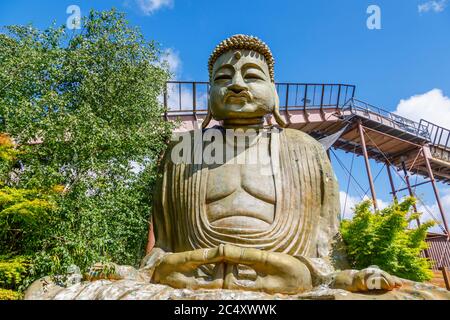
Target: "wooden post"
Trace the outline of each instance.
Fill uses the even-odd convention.
[[[146,255],[147,255],[151,252],[155,245],[155,238],[153,228],[153,224],[151,220],[149,223],[148,240],[146,250]]]
[[[447,290],[450,291],[450,269],[448,267],[444,267],[442,268],[443,276]]]
[[[378,209],[376,194],[373,179],[370,167],[370,165],[364,134],[364,130],[362,126],[361,120],[359,120],[358,123],[358,128],[364,157],[365,161],[366,169],[369,181],[372,197],[372,199],[375,210],[379,210]]]
[[[422,150],[423,156],[424,157],[426,166],[432,185],[436,199],[438,206],[447,235],[448,240],[450,236],[448,226],[443,207],[441,202],[439,193],[435,180],[434,176],[427,154],[425,150],[425,145]]]

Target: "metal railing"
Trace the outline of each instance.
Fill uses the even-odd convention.
[[[428,131],[430,134],[430,141],[433,146],[439,147],[445,149],[449,149],[450,151],[450,130],[437,125],[430,122],[422,119],[420,122],[420,125],[425,127]]]
[[[364,118],[378,122],[403,131],[410,134],[423,138],[430,141],[430,133],[426,125],[414,121],[398,115],[381,108],[372,105],[357,99],[353,98],[347,104],[342,111],[350,110],[352,114],[364,117]]]
[[[295,110],[302,110],[313,108],[327,108],[331,107],[340,108],[344,106],[348,100],[354,98],[356,86],[343,84],[318,84],[296,83],[276,83],[276,87],[280,100],[280,110],[284,111]],[[164,105],[168,114],[189,114],[205,113],[207,109],[210,88],[208,82],[169,81],[166,85],[166,89],[164,93]]]
[[[286,112],[297,110],[336,108],[343,112],[347,110],[354,114],[394,128],[430,141],[432,145],[450,150],[450,130],[421,119],[419,123],[354,98],[356,89],[355,85],[341,84],[288,83],[276,83],[276,88],[280,101],[280,110]],[[163,96],[163,101],[167,115],[194,115],[206,113],[208,104],[210,87],[209,82],[168,81]]]
[[[296,83],[277,83],[276,86],[278,95],[280,99],[280,109],[285,111],[318,108],[328,108],[332,107],[339,108],[343,107],[348,100],[354,97],[356,87],[354,85],[340,84],[318,84]]]
[[[208,82],[199,82],[177,81],[167,81],[164,93],[164,106],[167,113],[190,114],[195,114],[199,112],[205,113],[207,110],[209,95],[209,91],[210,87]]]

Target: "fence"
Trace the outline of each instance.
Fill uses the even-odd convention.
[[[445,149],[449,149],[450,151],[450,130],[447,129],[422,119],[420,122],[420,125],[425,127],[428,131],[430,134],[430,140],[432,145],[435,146]]]
[[[355,86],[342,84],[317,84],[295,83],[276,83],[276,89],[280,99],[280,110],[285,111],[299,109],[316,108],[333,107],[340,108],[344,106],[348,101],[354,97],[355,91]],[[170,81],[166,83],[166,89],[164,93],[164,106],[168,113],[186,114],[187,113],[204,113],[207,109],[209,94],[209,82],[202,82]]]

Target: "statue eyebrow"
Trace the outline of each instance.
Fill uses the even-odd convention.
[[[220,66],[214,73],[214,75],[223,69],[227,69],[231,71],[235,71],[234,70],[233,66],[229,64],[227,64]]]
[[[242,68],[243,69],[253,68],[257,69],[263,73],[263,74],[267,76],[263,69],[259,66],[256,64],[250,62],[245,64],[244,65]]]

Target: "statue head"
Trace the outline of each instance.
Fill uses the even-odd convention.
[[[210,82],[210,97],[208,103],[208,115],[203,124],[203,129],[207,126],[212,118],[223,122],[225,126],[234,127],[246,126],[251,127],[261,126],[264,122],[264,117],[268,114],[273,114],[279,125],[285,128],[285,124],[278,111],[279,100],[274,81],[274,59],[268,46],[256,37],[244,35],[235,35],[223,41],[216,47],[211,55],[208,63]]]

